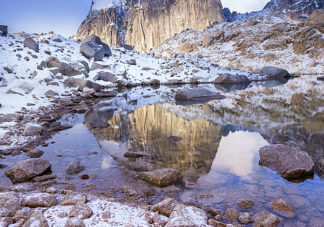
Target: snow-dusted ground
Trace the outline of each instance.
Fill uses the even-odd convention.
[[[157,55],[165,57],[172,57],[176,54],[183,53],[188,53],[195,56],[200,56],[205,59],[223,66],[242,69],[248,71],[253,71],[258,70],[266,66],[273,66],[285,68],[290,72],[298,75],[302,74],[306,75],[313,74],[323,74],[324,70],[324,53],[324,49],[314,47],[313,41],[308,41],[311,47],[306,54],[296,54],[294,50],[294,46],[293,42],[302,39],[297,35],[304,27],[299,27],[298,22],[290,20],[286,18],[272,17],[254,17],[241,21],[216,23],[203,31],[188,30],[176,35],[165,42],[161,46],[152,51]],[[316,30],[312,31],[312,35],[318,39],[324,39],[324,35]],[[315,55],[314,49],[319,52]],[[185,44],[188,47],[184,48]]]

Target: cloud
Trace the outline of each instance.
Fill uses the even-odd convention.
[[[232,11],[236,11],[242,13],[256,11],[263,9],[263,7],[271,0],[222,0],[222,3],[224,8],[226,7],[230,9]]]

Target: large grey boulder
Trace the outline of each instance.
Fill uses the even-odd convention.
[[[189,227],[193,226],[202,227],[207,227],[207,216],[205,212],[203,210],[196,207],[190,206],[186,206],[182,204],[178,204],[173,210],[165,227]]]
[[[0,36],[7,36],[8,32],[8,27],[4,25],[0,25]]]
[[[299,178],[303,178],[313,174],[314,172],[314,163],[310,156],[306,152],[301,150],[297,150],[285,145],[279,144],[274,145],[270,145],[264,147],[259,150],[260,159],[259,164],[268,168],[274,171],[280,175],[284,178],[290,180]]]
[[[139,178],[148,183],[155,186],[162,187],[167,187],[175,184],[182,178],[182,174],[178,170],[172,169],[168,168],[170,169],[163,169],[155,170],[147,172],[143,172],[139,174]]]
[[[286,70],[285,69],[271,66],[268,66],[261,69],[261,74],[266,76],[270,79],[283,79],[290,76],[290,73]]]
[[[37,42],[33,39],[29,37],[30,38],[26,38],[24,41],[24,47],[26,47],[35,51],[35,52],[39,52],[39,43]]]
[[[251,81],[244,75],[235,75],[227,73],[223,75],[218,76],[214,82],[216,84],[249,84]]]
[[[226,98],[224,96],[206,89],[200,88],[198,88],[192,89],[186,88],[183,89],[176,92],[175,99],[178,101],[207,101],[214,100],[222,99]]]
[[[102,46],[104,49],[104,56],[108,57],[112,56],[112,53],[110,48],[107,44],[102,42],[100,38],[100,37],[97,36],[93,34],[91,35],[90,35],[84,39],[82,40],[82,44],[84,44],[88,42],[93,42],[97,44]]]
[[[38,158],[34,158],[26,160],[19,162],[19,163],[12,167],[7,171],[6,170],[5,174],[12,182],[13,183],[18,183],[27,181],[31,179],[36,176],[40,175],[51,169],[51,165],[48,161]]]
[[[83,44],[82,44],[80,48],[81,55],[82,53],[86,58],[91,59],[93,58],[96,61],[101,61],[104,57],[105,51],[102,45],[100,45],[94,42],[87,42]]]

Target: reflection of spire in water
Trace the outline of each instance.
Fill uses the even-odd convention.
[[[91,130],[103,148],[114,158],[127,160],[123,156],[125,151],[136,152],[144,152],[150,155],[149,159],[137,159],[136,162],[142,161],[149,162],[155,168],[174,168],[179,169],[185,172],[196,180],[201,173],[208,173],[217,151],[222,134],[223,127],[212,123],[204,119],[199,119],[191,121],[177,116],[158,105],[151,105],[149,106],[143,106],[135,110],[134,112],[127,115],[123,114],[115,114],[109,121],[111,127]],[[182,139],[176,142],[169,139],[173,135]],[[124,143],[125,146],[120,146],[119,151],[116,147],[116,142],[120,143]],[[130,159],[129,163],[136,160]]]

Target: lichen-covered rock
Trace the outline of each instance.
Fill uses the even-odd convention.
[[[16,211],[20,209],[19,200],[18,196],[13,192],[2,192],[4,193],[0,193],[0,217],[11,217],[15,215]]]
[[[282,199],[278,199],[273,201],[272,201],[270,206],[272,210],[276,213],[280,215],[288,218],[292,218],[295,217],[296,213],[296,210],[293,208],[292,208],[290,204]]]
[[[92,213],[92,209],[86,204],[85,203],[81,203],[73,206],[70,211],[69,214],[70,217],[74,217],[78,218],[82,220],[91,217]]]
[[[180,204],[178,204],[173,210],[165,227],[194,227],[192,226],[199,227],[207,227],[207,216],[205,212],[201,209],[191,206],[187,206]]]
[[[24,206],[33,208],[38,207],[51,207],[57,205],[58,203],[56,196],[52,194],[44,193],[32,193],[34,194],[27,195],[23,197],[21,201],[21,205]]]
[[[170,169],[163,169],[155,170],[147,172],[143,172],[139,174],[139,178],[152,185],[160,187],[165,187],[170,186],[175,184],[182,178],[182,174],[178,170],[172,169],[168,168]]]
[[[85,225],[83,221],[81,219],[77,218],[69,218],[64,226],[65,227],[85,227]]]
[[[168,217],[170,216],[173,210],[179,203],[175,200],[171,198],[167,198],[165,199],[157,204],[156,204],[150,209],[154,212],[158,212],[158,213]]]
[[[226,210],[225,213],[229,220],[230,220],[235,223],[236,223],[240,214],[240,213],[237,209],[233,208],[230,208]]]
[[[5,173],[8,178],[14,183],[18,183],[26,181],[31,179],[36,176],[40,175],[47,171],[51,169],[51,165],[48,161],[38,158],[34,158],[26,160],[20,162],[11,168]]]
[[[247,210],[253,207],[254,206],[254,202],[250,200],[246,200],[240,199],[238,202],[238,207],[239,205],[240,209],[245,210]]]
[[[65,194],[62,200],[61,205],[66,206],[70,205],[74,205],[78,203],[81,204],[81,203],[85,203],[87,200],[87,196],[82,194],[76,193],[70,192],[72,193],[69,193]]]
[[[40,227],[47,227],[49,226],[44,216],[43,215],[42,211],[35,210],[37,211],[33,211],[33,213],[31,217],[21,226],[24,227],[31,227],[35,226]]]
[[[310,156],[304,151],[293,149],[288,146],[280,144],[272,145],[263,147],[259,151],[260,159],[259,163],[261,166],[265,166],[272,170],[276,172],[284,178],[288,179],[288,180],[306,177],[314,173],[314,163]]]

